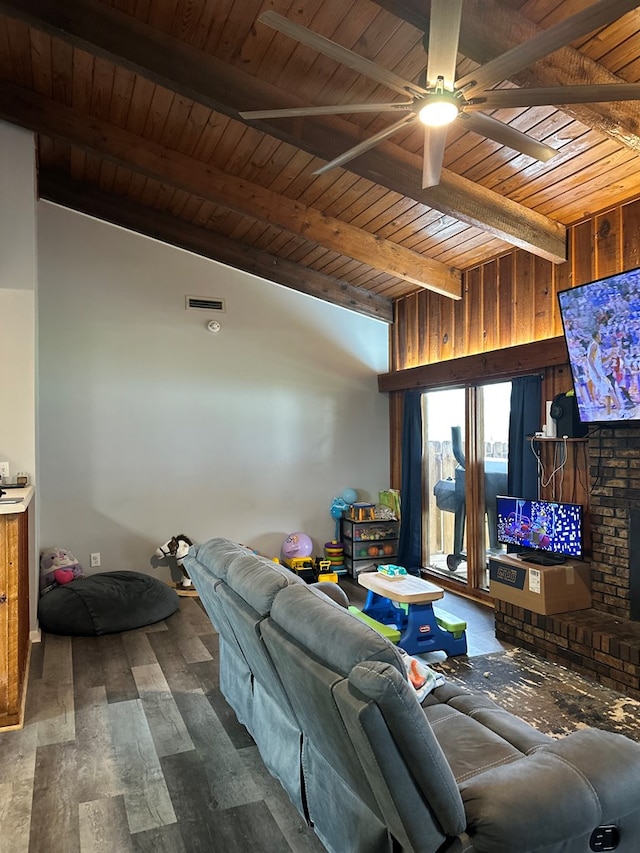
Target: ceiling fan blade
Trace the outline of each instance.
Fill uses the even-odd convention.
[[[613,84],[593,84],[537,88],[496,89],[482,94],[477,104],[469,105],[470,110],[495,108],[526,107],[580,103],[592,103],[631,100],[640,100],[640,83],[615,83]]]
[[[463,120],[465,128],[491,139],[514,150],[540,161],[545,162],[558,153],[555,149],[539,141],[492,117],[477,112],[468,114],[464,113],[459,117]]]
[[[425,126],[424,140],[422,189],[438,185],[440,181],[444,156],[444,152],[447,136],[448,126],[433,127]]]
[[[395,123],[385,130],[381,131],[359,144],[349,149],[339,156],[313,172],[312,175],[320,175],[325,173],[354,159],[361,154],[374,147],[380,142],[388,138],[403,128],[408,126],[416,120],[417,116],[413,114]]]
[[[246,119],[259,119],[282,118],[301,116],[308,116],[376,112],[394,112],[411,110],[415,107],[413,101],[406,102],[386,103],[354,104],[336,105],[265,110],[240,111],[239,115]]]
[[[271,10],[260,15],[257,20],[336,61],[400,94],[405,95],[409,92],[424,93],[425,90],[402,78],[388,70],[344,47],[298,24]]]
[[[639,4],[633,0],[597,0],[587,7],[501,55],[460,79],[456,83],[456,88],[461,88],[471,83],[475,84],[464,92],[467,97],[489,88],[499,82],[510,79],[513,75],[556,50],[621,17]]]
[[[431,0],[430,26],[429,33],[427,71],[427,87],[435,87],[438,77],[443,77],[445,90],[453,91],[455,79],[462,6],[463,0]]]

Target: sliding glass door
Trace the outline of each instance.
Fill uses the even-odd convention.
[[[476,386],[464,389],[438,390],[423,394],[424,452],[423,485],[423,564],[435,578],[447,578],[471,590],[488,590],[488,556],[501,550],[496,538],[495,496],[507,492],[507,457],[511,382]]]

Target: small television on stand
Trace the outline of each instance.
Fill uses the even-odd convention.
[[[578,504],[540,500],[532,500],[509,496],[498,496],[496,500],[497,530],[497,541],[511,547],[522,558],[529,562],[545,565],[562,564],[567,557],[581,559],[583,555],[582,506]]]
[[[559,305],[567,347],[579,417],[582,424],[598,424],[637,425],[640,421],[640,387],[638,378],[640,370],[640,267],[603,278],[558,293]]]

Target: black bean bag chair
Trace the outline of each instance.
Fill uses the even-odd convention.
[[[179,608],[179,598],[174,589],[157,579],[145,574],[131,571],[118,571],[96,574],[76,580],[47,592],[39,599],[38,614],[40,626],[49,633],[68,635],[93,636],[125,631],[155,623],[171,615]]]

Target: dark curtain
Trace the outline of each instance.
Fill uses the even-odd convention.
[[[408,573],[419,576],[421,563],[422,497],[422,484],[421,479],[422,461],[423,431],[420,392],[410,391],[405,393],[402,430],[401,507],[401,520],[398,553],[398,564],[404,567]]]
[[[516,378],[512,381],[508,452],[508,495],[532,500],[538,498],[538,476],[537,461],[531,449],[530,442],[526,437],[532,435],[540,429],[542,378],[539,374]]]

